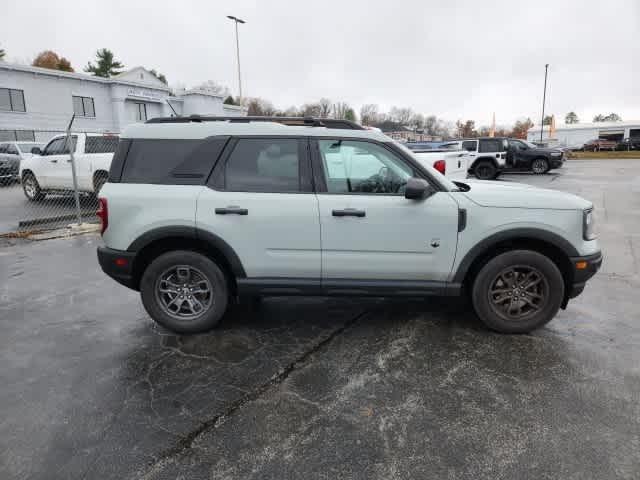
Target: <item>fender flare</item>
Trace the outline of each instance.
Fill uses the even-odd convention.
[[[246,278],[246,273],[241,261],[234,249],[224,240],[211,232],[194,227],[182,226],[169,226],[165,227],[161,227],[150,230],[141,235],[132,242],[126,250],[133,253],[138,252],[153,242],[167,238],[186,238],[203,242],[222,254],[229,264],[233,274],[236,278]]]
[[[546,230],[534,228],[515,228],[495,233],[484,239],[478,243],[466,253],[453,275],[452,282],[456,282],[461,283],[465,278],[470,268],[474,261],[486,253],[492,248],[500,243],[510,240],[523,239],[531,239],[544,242],[553,246],[562,251],[568,257],[575,257],[580,255],[576,248],[568,241],[556,233]]]

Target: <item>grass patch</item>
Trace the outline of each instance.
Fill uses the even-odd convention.
[[[569,156],[570,159],[640,159],[640,151],[611,151],[589,152],[585,152],[579,151],[577,152],[571,152]]]

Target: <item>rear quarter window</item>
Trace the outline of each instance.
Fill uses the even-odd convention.
[[[214,137],[216,138],[190,140],[176,139],[134,139],[122,142],[116,151],[109,178],[114,177],[114,182],[117,176],[118,162],[123,164],[119,181],[123,183],[203,185],[215,164],[229,137]]]
[[[502,143],[502,141],[497,139],[493,140],[492,138],[488,140],[481,140],[479,144],[479,153],[487,153],[500,152],[504,150]]]
[[[85,143],[85,153],[89,154],[108,153],[114,153],[117,147],[119,139],[117,136],[87,136]]]

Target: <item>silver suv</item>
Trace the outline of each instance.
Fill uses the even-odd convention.
[[[99,209],[105,246],[98,249],[99,262],[105,272],[120,283],[141,292],[142,301],[151,318],[175,332],[201,332],[212,328],[220,321],[232,299],[279,295],[368,296],[468,296],[478,316],[489,328],[502,332],[527,332],[548,322],[569,300],[582,292],[586,282],[599,268],[603,259],[594,232],[593,204],[574,195],[520,185],[478,181],[454,184],[434,169],[417,161],[409,150],[379,132],[346,121],[307,118],[213,117],[157,118],[125,129],[112,162],[109,180],[102,189]]]

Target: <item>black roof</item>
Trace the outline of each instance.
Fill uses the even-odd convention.
[[[145,123],[180,123],[226,121],[237,123],[262,122],[275,122],[290,126],[303,126],[322,127],[338,129],[343,129],[364,130],[364,127],[354,122],[347,120],[310,117],[276,117],[254,116],[211,116],[189,115],[191,116],[163,117],[158,117],[147,120]]]

